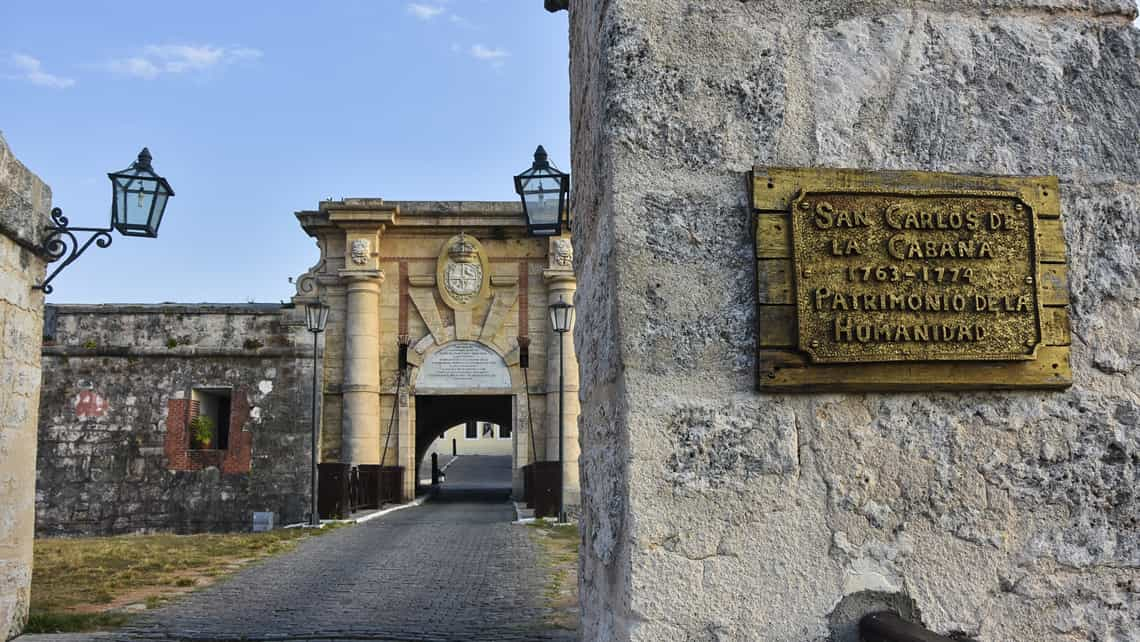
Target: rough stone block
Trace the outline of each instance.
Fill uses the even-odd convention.
[[[1134,4],[1120,0],[972,0],[915,3],[814,1],[804,3],[583,0],[570,8],[576,272],[579,278],[576,345],[581,362],[583,527],[582,594],[584,639],[710,639],[827,640],[842,617],[832,614],[846,594],[883,593],[915,606],[914,616],[939,632],[995,640],[1131,639],[1140,636],[1140,604],[1129,580],[1138,567],[1136,525],[1138,355],[1134,329],[1140,326],[1140,158],[1133,149],[1140,138],[1140,37]],[[758,395],[754,391],[756,292],[746,171],[755,164],[1059,175],[1069,255],[1073,388],[1065,392],[873,395]],[[703,579],[690,592],[670,589],[681,576]],[[743,605],[736,595],[762,596]]]

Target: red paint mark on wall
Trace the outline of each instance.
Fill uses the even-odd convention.
[[[77,418],[84,419],[100,417],[105,416],[109,408],[109,404],[96,392],[92,390],[81,390],[75,399],[74,405]]]

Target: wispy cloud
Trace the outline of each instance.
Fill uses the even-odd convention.
[[[260,50],[241,46],[228,46],[173,44],[169,45],[147,45],[139,55],[109,60],[103,66],[106,70],[119,74],[151,80],[165,74],[179,74],[202,71],[244,61],[256,60],[264,55]]]
[[[18,73],[10,77],[29,82],[37,86],[61,89],[72,87],[75,83],[74,79],[63,77],[48,73],[43,70],[41,61],[29,55],[17,53],[10,56],[9,61],[10,65],[16,69]]]
[[[494,66],[501,66],[506,58],[510,55],[505,49],[499,48],[490,48],[480,44],[474,44],[469,51],[470,55],[476,59],[489,62]]]
[[[416,3],[409,3],[406,10],[411,14],[422,20],[430,20],[444,13],[445,9],[441,6]]]

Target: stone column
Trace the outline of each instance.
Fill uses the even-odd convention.
[[[563,491],[567,511],[573,515],[581,504],[578,463],[580,450],[578,435],[578,418],[580,409],[577,360],[572,332],[560,337],[550,326],[548,320],[547,325],[546,364],[546,451],[548,460],[556,462],[559,451],[559,418],[564,422],[561,449],[564,467],[563,478],[564,482]],[[576,287],[576,282],[568,253],[569,239],[555,239],[552,243],[552,267],[544,271],[544,277],[548,290],[547,306],[561,300],[573,304]],[[562,343],[565,386],[563,407],[559,407],[560,389],[560,338]]]
[[[347,270],[340,272],[346,283],[346,303],[343,399],[342,442],[342,462],[354,464],[380,464],[380,350],[379,291],[384,278],[382,270]]]
[[[401,501],[409,502],[414,500],[418,481],[416,477],[416,442],[414,430],[415,422],[415,411],[412,396],[408,388],[411,383],[406,381],[394,401],[398,408],[398,426],[393,429],[398,431],[397,457],[398,465],[405,467],[401,487]]]

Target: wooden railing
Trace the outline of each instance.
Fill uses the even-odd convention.
[[[400,501],[403,467],[372,465],[352,466],[348,464],[334,463],[321,463],[319,467],[318,496],[318,510],[322,519],[343,519],[358,511],[378,508],[386,503],[394,503]]]

